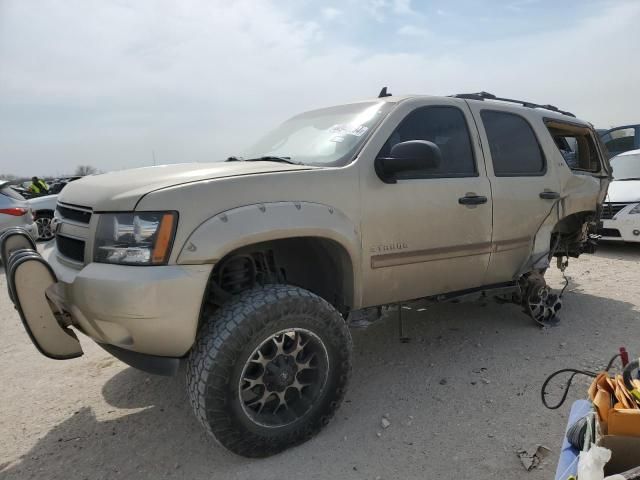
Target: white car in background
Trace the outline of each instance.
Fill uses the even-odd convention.
[[[608,194],[604,203],[601,217],[603,224],[599,232],[603,240],[631,242],[640,242],[640,150],[633,150],[620,154],[610,160],[614,178],[608,189]]]
[[[32,199],[27,200],[33,212],[34,220],[38,229],[38,240],[47,241],[54,238],[55,234],[52,224],[53,219],[58,197],[58,195],[56,194],[30,198]]]

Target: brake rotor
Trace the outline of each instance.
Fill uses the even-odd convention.
[[[546,284],[543,277],[539,278],[534,278],[530,279],[530,283],[524,303],[525,311],[536,323],[543,327],[550,327],[555,326],[559,323],[559,319],[557,315],[562,306],[561,298],[557,294],[551,293],[551,289]]]

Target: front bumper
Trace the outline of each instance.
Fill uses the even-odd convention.
[[[165,357],[180,357],[186,354],[194,342],[204,294],[212,265],[136,266],[126,266],[91,263],[80,269],[67,265],[59,259],[54,246],[48,246],[41,256],[33,250],[30,254],[33,260],[52,272],[48,280],[37,285],[8,278],[8,284],[26,304],[39,303],[41,308],[36,314],[47,318],[45,331],[68,334],[73,333],[70,327],[83,333],[102,345],[112,345],[119,349],[147,355]],[[35,322],[30,316],[35,314],[24,312],[25,325]],[[56,357],[58,352],[52,351],[50,356]]]
[[[38,350],[45,356],[55,359],[66,359],[78,357],[83,353],[75,333],[60,321],[50,303],[46,294],[49,288],[57,282],[56,276],[51,268],[36,251],[34,241],[26,230],[22,228],[14,228],[6,231],[0,237],[0,252],[6,272],[9,297],[14,304],[28,335]]]
[[[618,214],[615,218],[602,220],[602,227],[599,231],[602,240],[613,241],[636,242],[640,242],[640,214]]]

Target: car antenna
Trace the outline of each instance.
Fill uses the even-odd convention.
[[[382,98],[392,96],[392,94],[387,92],[387,88],[386,86],[382,88],[378,96],[378,98]]]

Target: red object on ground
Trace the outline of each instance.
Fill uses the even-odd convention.
[[[623,364],[623,368],[626,367],[629,362],[629,356],[627,351],[625,347],[620,347],[619,350],[621,358],[622,364]]]

